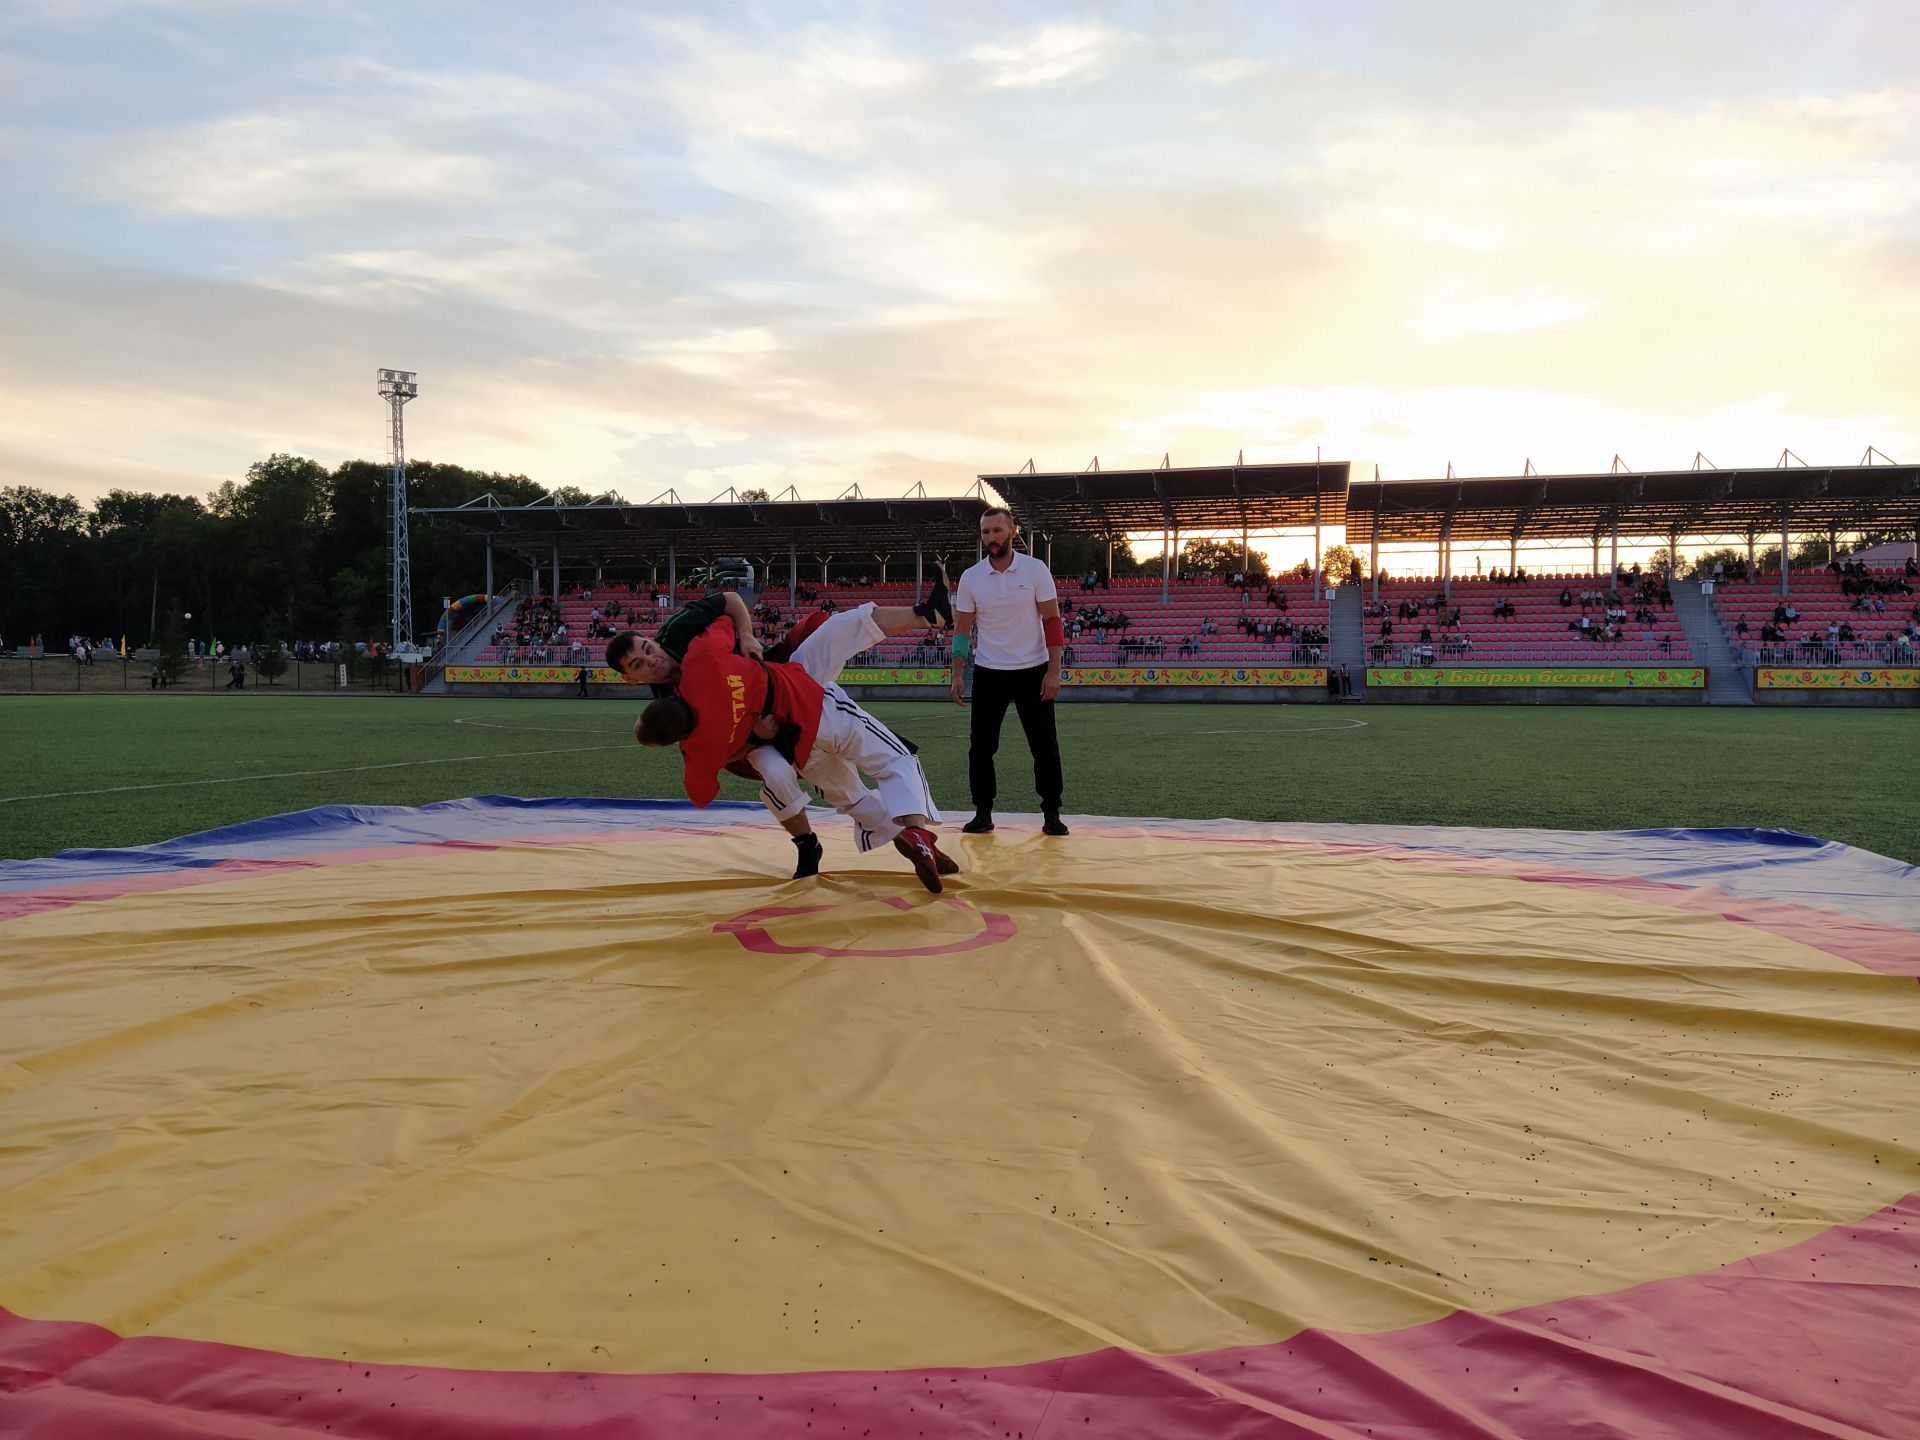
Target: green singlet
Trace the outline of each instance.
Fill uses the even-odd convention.
[[[657,644],[677,662],[684,661],[687,649],[696,637],[726,613],[725,593],[720,593],[701,598],[681,608],[662,624],[654,637]]]

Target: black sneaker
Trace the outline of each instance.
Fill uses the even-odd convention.
[[[979,834],[993,831],[995,827],[990,813],[982,811],[977,813],[961,827],[964,834]]]
[[[798,852],[796,869],[792,878],[805,878],[817,875],[824,848],[816,834],[792,837]]]
[[[1065,836],[1071,833],[1069,828],[1061,819],[1057,810],[1044,811],[1042,830],[1044,834],[1051,836]]]

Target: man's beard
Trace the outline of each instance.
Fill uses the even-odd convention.
[[[986,548],[989,554],[996,557],[1006,553],[1007,545],[1003,542],[989,541]]]

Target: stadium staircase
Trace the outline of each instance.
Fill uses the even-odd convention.
[[[452,638],[442,653],[436,655],[431,663],[428,678],[419,693],[430,694],[447,694],[446,665],[482,662],[491,658],[488,642],[494,628],[511,623],[521,598],[518,583],[508,586],[478,613],[469,617]]]
[[[1688,647],[1695,659],[1707,669],[1707,702],[1711,705],[1753,705],[1753,685],[1751,672],[1743,669],[1709,597],[1702,593],[1698,581],[1674,581],[1671,585],[1675,613],[1686,635]]]
[[[1361,584],[1346,584],[1335,590],[1330,610],[1329,647],[1329,666],[1336,675],[1343,664],[1348,667],[1353,700],[1365,699],[1366,689],[1367,643],[1363,613],[1365,587]]]

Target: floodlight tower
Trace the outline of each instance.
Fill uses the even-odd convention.
[[[383,369],[378,372],[378,392],[391,406],[391,471],[389,493],[390,590],[389,609],[391,626],[390,645],[396,649],[413,641],[410,562],[403,425],[403,406],[418,395],[417,372]]]

